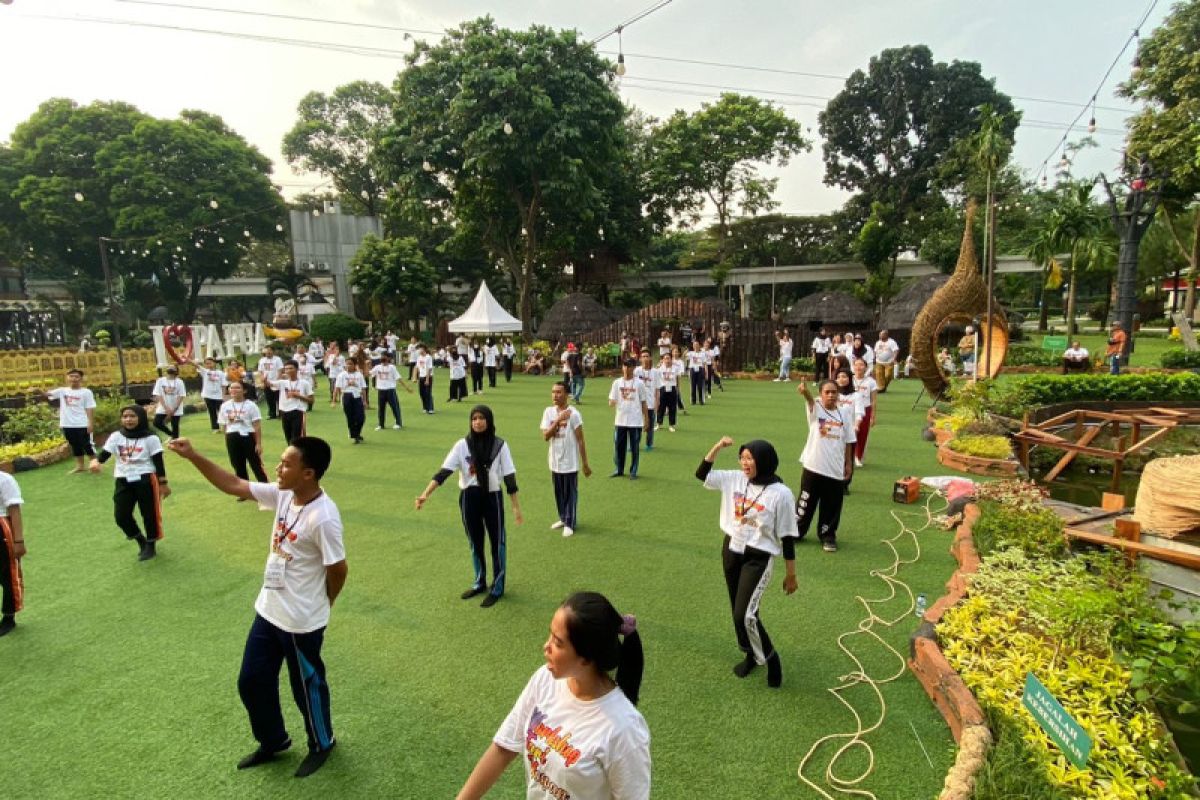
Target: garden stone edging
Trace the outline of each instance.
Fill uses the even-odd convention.
[[[995,459],[969,455],[964,453],[960,453],[950,448],[947,442],[939,444],[937,451],[937,459],[942,465],[965,473],[999,477],[1014,477],[1021,473],[1021,463],[1014,458],[1000,459]]]
[[[972,538],[972,527],[981,514],[976,504],[969,504],[964,511],[963,521],[956,530],[951,551],[960,565],[946,583],[947,592],[930,606],[922,617],[922,624],[910,641],[910,657],[907,664],[947,723],[959,748],[954,764],[948,773],[939,800],[969,800],[974,784],[974,777],[982,766],[992,741],[992,736],[982,709],[965,683],[944,656],[936,637],[935,626],[949,610],[967,595],[967,577],[978,570],[981,563]]]

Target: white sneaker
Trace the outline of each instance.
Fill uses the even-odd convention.
[[[856,457],[855,460],[855,466],[860,468],[864,465],[863,464],[862,460]]]
[[[377,426],[373,429],[376,431],[380,431],[382,430],[382,426]]]
[[[567,538],[573,536],[574,532],[574,529],[570,527],[563,527],[562,537]]]
[[[781,382],[782,380],[782,379],[777,377],[777,378],[772,381],[774,382]]]
[[[654,430],[656,431],[661,430],[661,426],[660,424],[656,424]]]
[[[564,522],[560,520],[553,523],[550,527],[551,530],[557,530],[564,527]]]
[[[676,432],[676,428],[674,426],[670,426],[669,429],[670,432]]]
[[[398,424],[394,424],[392,427],[393,430],[400,430],[401,428],[402,427]]]

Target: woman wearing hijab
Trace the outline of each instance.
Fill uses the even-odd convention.
[[[440,469],[416,500],[415,507],[419,511],[432,493],[454,472],[459,472],[460,507],[463,524],[470,544],[474,571],[474,580],[471,587],[460,596],[465,600],[489,592],[480,605],[485,608],[493,606],[504,593],[506,570],[506,534],[501,487],[502,480],[510,499],[515,520],[519,525],[523,522],[512,456],[507,443],[496,435],[493,413],[487,405],[477,405],[471,411],[469,433],[453,446]],[[493,567],[493,583],[488,591],[484,544],[485,530],[489,540]]]
[[[838,391],[838,407],[845,418],[851,420],[854,427],[856,441],[855,450],[857,454],[857,438],[862,425],[866,417],[866,408],[863,396],[855,387],[853,376],[847,370],[841,370],[836,374],[835,381]],[[845,480],[843,490],[843,495],[848,495],[850,486],[853,476],[852,472]]]
[[[156,557],[155,544],[163,535],[161,520],[161,500],[170,495],[160,441],[150,430],[146,411],[139,404],[123,407],[120,418],[121,428],[109,436],[100,452],[90,463],[90,470],[96,474],[109,458],[115,456],[114,476],[116,484],[113,498],[115,521],[128,538],[139,543],[139,560],[143,561]],[[144,535],[134,518],[134,506],[140,510],[145,531]]]
[[[794,496],[777,475],[778,455],[771,444],[763,440],[750,441],[739,448],[739,470],[713,470],[714,461],[720,451],[735,444],[727,435],[715,443],[697,469],[696,476],[709,489],[722,492],[720,526],[725,535],[722,550],[723,567],[730,600],[738,645],[745,655],[732,669],[737,677],[744,678],[759,665],[767,665],[767,685],[777,689],[782,683],[781,662],[761,621],[758,604],[773,574],[773,558],[783,555],[786,571],[783,587],[785,594],[795,593],[797,586],[795,567],[795,543],[798,537]]]

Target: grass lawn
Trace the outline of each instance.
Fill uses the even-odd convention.
[[[655,798],[816,797],[796,779],[798,762],[819,737],[854,731],[854,718],[827,690],[856,667],[835,644],[865,616],[854,596],[888,597],[890,589],[870,571],[890,567],[893,555],[881,541],[899,532],[890,495],[893,480],[904,474],[943,474],[933,447],[918,436],[925,407],[910,412],[919,384],[903,381],[881,398],[880,420],[843,516],[840,553],[824,554],[811,538],[797,549],[800,590],[789,598],[782,593],[782,564],[763,603],[763,619],[783,658],[784,686],[769,691],[763,669],[740,681],[729,670],[739,658],[720,568],[719,494],[705,491],[692,475],[698,461],[719,435],[773,440],[783,460],[781,476],[795,490],[806,426],[795,383],[734,382],[707,407],[694,409],[641,460],[641,481],[611,480],[612,413],[605,403],[608,379],[590,379],[581,409],[595,476],[581,482],[580,527],[572,540],[551,531],[553,495],[537,421],[550,398],[549,379],[519,377],[484,396],[514,452],[526,524],[509,524],[509,588],[501,602],[488,611],[458,598],[471,580],[470,561],[451,481],[417,514],[412,502],[467,425],[468,403],[446,406],[444,373],[439,371],[436,416],[418,415],[416,398],[402,393],[406,430],[374,432],[370,413],[364,446],[349,446],[341,413],[318,401],[308,431],[334,442],[334,462],[323,484],[343,512],[350,574],[324,643],[339,748],[322,772],[303,782],[290,778],[301,754],[239,774],[233,764],[254,747],[236,689],[237,672],[266,553],[271,517],[212,490],[187,463],[166,455],[174,495],[164,503],[166,534],[154,561],[141,564],[111,519],[111,464],[103,476],[67,476],[65,463],[21,475],[30,554],[24,562],[28,598],[16,631],[0,641],[4,797],[238,798],[249,797],[445,798],[453,796],[537,666],[552,612],[567,593],[584,587],[604,591],[623,612],[637,614],[648,660],[640,708],[651,727]],[[949,730],[908,673],[883,687],[888,713],[881,729],[866,737],[876,756],[874,771],[862,785],[883,798],[916,798],[936,795],[953,755]],[[919,559],[898,573],[914,590],[936,598],[953,568],[948,532],[921,532]],[[224,464],[223,444],[202,414],[186,417],[183,432]],[[896,671],[895,657],[860,636],[850,645],[877,678]],[[845,693],[869,725],[880,712],[874,694],[864,685]],[[916,623],[910,616],[882,635],[903,653]],[[518,797],[522,779],[519,759],[491,795]],[[842,740],[820,749],[805,775],[822,783],[825,764]],[[304,736],[284,679],[284,710],[301,750]],[[842,778],[861,772],[865,753],[857,749],[836,768]],[[902,596],[875,608],[881,617],[899,617],[910,603]],[[265,436],[268,454],[282,450],[281,430],[272,421]],[[735,468],[733,450],[723,453],[717,468]],[[910,543],[899,547],[904,559],[916,555]]]

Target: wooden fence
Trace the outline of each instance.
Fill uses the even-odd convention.
[[[85,373],[85,385],[92,388],[121,385],[120,369],[115,349],[108,349],[79,352],[68,349],[45,349],[0,352],[0,396],[9,397],[44,391],[65,384],[65,375],[68,370],[78,368]],[[152,383],[159,375],[154,348],[124,349],[124,358],[128,383]],[[194,373],[194,366],[180,365],[181,374],[185,376]]]

